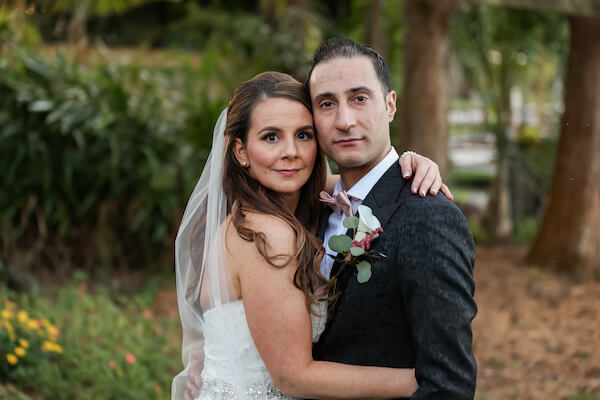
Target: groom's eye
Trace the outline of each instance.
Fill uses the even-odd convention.
[[[360,102],[358,103],[366,102],[368,99],[368,97],[363,95],[360,95],[355,97],[355,101]]]
[[[322,101],[324,102],[320,103],[320,108],[329,108],[333,106],[333,102],[329,101]]]

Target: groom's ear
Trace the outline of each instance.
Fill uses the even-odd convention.
[[[396,109],[396,92],[393,90],[389,90],[386,95],[385,98],[386,106],[386,110],[388,114],[388,117],[390,124],[393,120],[395,115]]]
[[[247,166],[249,165],[248,158],[245,146],[239,138],[236,138],[233,144],[233,149],[234,155],[236,158],[239,164],[243,166]]]

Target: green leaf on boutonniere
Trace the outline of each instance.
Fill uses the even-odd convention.
[[[353,256],[357,257],[362,255],[366,253],[365,252],[364,248],[355,246],[350,248],[350,252],[352,255]]]
[[[328,243],[330,249],[336,252],[341,253],[349,251],[352,246],[352,239],[346,235],[334,235],[329,238]]]
[[[358,271],[357,278],[358,282],[362,284],[366,282],[370,279],[372,274],[371,269],[371,264],[366,261],[362,261],[356,265],[356,267]]]
[[[343,226],[348,229],[356,229],[359,225],[359,218],[355,216],[349,216],[351,217],[346,217],[343,221]]]

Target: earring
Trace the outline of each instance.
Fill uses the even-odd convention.
[[[244,168],[245,167],[249,164],[245,161],[242,161],[241,164]]]

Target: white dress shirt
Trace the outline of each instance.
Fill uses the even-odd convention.
[[[361,205],[364,200],[373,187],[390,167],[398,160],[399,156],[393,146],[386,156],[354,185],[346,191],[348,195],[354,197],[351,199],[353,210],[353,214],[356,214],[358,206]],[[334,261],[329,255],[335,256],[338,254],[331,250],[328,245],[329,238],[333,235],[345,234],[347,230],[342,223],[345,216],[333,212],[329,217],[327,227],[325,231],[323,244],[326,252],[320,265],[320,272],[329,280]],[[336,184],[333,195],[334,197],[343,190],[341,178]]]

